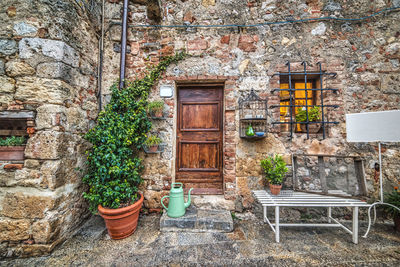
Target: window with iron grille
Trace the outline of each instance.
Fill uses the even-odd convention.
[[[329,121],[327,114],[329,108],[337,108],[337,105],[330,105],[324,104],[324,96],[326,91],[336,92],[338,89],[328,88],[324,88],[324,77],[336,77],[336,73],[329,73],[322,70],[320,62],[318,63],[319,71],[308,72],[306,62],[301,63],[304,68],[303,72],[291,72],[290,66],[290,62],[287,62],[288,72],[280,72],[273,75],[279,75],[280,87],[272,89],[272,93],[279,92],[280,101],[280,105],[271,106],[271,108],[279,108],[280,114],[279,120],[272,123],[281,125],[281,132],[289,132],[291,138],[294,133],[306,133],[308,139],[311,134],[322,134],[324,139],[326,136],[326,129],[329,124],[337,124],[339,122]]]

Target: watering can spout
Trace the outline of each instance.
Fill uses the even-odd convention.
[[[194,189],[192,188],[191,188],[188,193],[188,201],[185,203],[184,204],[185,208],[188,208],[189,207],[191,203],[191,199],[190,195],[192,190]]]

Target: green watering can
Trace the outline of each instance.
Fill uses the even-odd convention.
[[[183,185],[182,183],[172,183],[171,187],[170,194],[169,196],[165,196],[161,198],[161,203],[163,207],[167,210],[167,216],[175,218],[180,217],[184,215],[191,202],[190,195],[190,194],[193,189],[193,188],[190,189],[188,193],[188,200],[185,204],[184,200]],[[163,199],[169,197],[169,204],[168,208],[164,206]]]

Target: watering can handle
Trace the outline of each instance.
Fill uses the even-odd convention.
[[[164,197],[165,198],[170,196],[168,195],[161,198],[161,203],[164,208],[168,211],[168,210],[167,206],[166,208],[163,202]]]
[[[181,185],[179,186],[183,187],[183,183],[177,182],[178,183],[173,183],[172,182],[171,187],[174,187],[174,185]]]

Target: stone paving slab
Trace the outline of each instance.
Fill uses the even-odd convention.
[[[171,231],[178,232],[186,231],[184,232],[229,232],[233,231],[233,220],[231,215],[229,211],[223,210],[214,210],[198,209],[192,206],[188,208],[184,216],[177,218],[169,218],[166,212],[161,216],[160,223],[160,231],[165,232]]]
[[[44,257],[7,260],[0,261],[0,266],[150,266],[322,266],[400,266],[400,234],[395,232],[391,224],[379,223],[373,227],[367,239],[361,238],[358,246],[352,243],[351,235],[340,229],[284,228],[281,234],[281,243],[274,243],[274,235],[269,227],[253,216],[245,216],[237,215],[242,220],[234,219],[234,231],[229,233],[211,232],[198,233],[188,232],[161,232],[159,228],[160,214],[140,216],[138,228],[132,236],[122,240],[111,240],[104,229],[104,222],[100,217],[94,216],[78,233],[63,244],[55,249],[51,255]],[[360,230],[362,234],[366,229],[367,223],[362,221]]]

